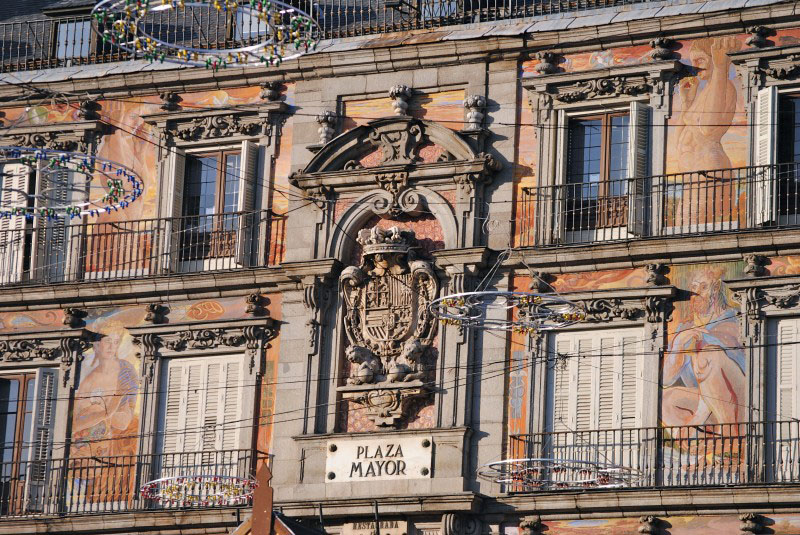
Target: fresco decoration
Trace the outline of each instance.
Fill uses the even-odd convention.
[[[513,243],[517,246],[528,246],[534,244],[535,220],[535,204],[530,197],[523,196],[525,188],[534,188],[537,184],[538,153],[539,147],[538,129],[535,125],[536,119],[528,98],[520,98],[521,105],[519,109],[516,129],[518,142],[513,166],[514,195],[515,232]]]
[[[72,475],[66,483],[71,487],[68,495],[78,503],[105,503],[133,498],[134,473],[138,451],[141,408],[140,362],[136,355],[138,351],[126,327],[145,324],[146,309],[142,306],[108,309],[88,309],[84,328],[94,334],[94,339],[81,361],[72,414],[72,443],[70,452]],[[169,303],[168,321],[172,323],[246,318],[246,301],[242,296],[220,299],[174,303]],[[38,331],[64,329],[62,310],[0,313],[0,332]],[[275,381],[278,358],[278,342],[275,338],[267,348],[265,382],[262,389],[262,415],[271,413],[275,395]],[[271,449],[271,418],[266,418],[258,433],[258,449],[267,452]],[[272,318],[280,319],[280,295],[266,295],[262,300]],[[113,462],[98,460],[105,457],[114,457]]]
[[[548,281],[557,292],[565,292],[642,287],[647,286],[646,279],[647,275],[644,268],[590,272],[568,273],[558,275],[554,281]]]
[[[793,275],[800,274],[800,256],[786,256],[769,258],[766,267],[767,272],[770,276]]]

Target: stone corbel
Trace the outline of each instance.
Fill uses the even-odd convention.
[[[766,532],[766,518],[761,515],[754,513],[746,513],[739,516],[740,524],[740,532],[742,535],[759,534]]]
[[[519,524],[520,535],[542,535],[545,533],[546,527],[542,522],[541,517],[537,515],[533,515],[531,516],[527,516],[522,518]]]
[[[98,120],[88,120],[79,122],[50,124],[31,126],[19,126],[12,129],[3,136],[3,143],[8,145],[85,153],[93,153],[102,136],[106,133],[105,125]]]
[[[283,87],[282,82],[278,81],[268,81],[261,84],[261,88],[260,99],[270,102],[278,102],[281,98],[281,91]]]
[[[338,120],[338,116],[334,110],[326,110],[316,116],[316,121],[319,125],[318,131],[319,137],[319,143],[306,147],[313,153],[317,153],[322,147],[328,143],[335,137],[336,127]]]
[[[766,267],[767,259],[764,255],[748,254],[744,256],[745,263],[744,272],[747,276],[754,277],[763,277],[766,273]]]
[[[317,355],[322,343],[323,329],[325,322],[325,314],[332,300],[332,294],[333,288],[326,278],[317,276],[307,276],[302,280],[303,292],[303,303],[308,313],[308,319],[306,323],[308,335],[308,355]]]
[[[7,367],[16,367],[20,365],[39,367],[52,365],[57,362],[61,371],[61,377],[63,386],[73,385],[77,375],[76,368],[82,357],[83,352],[90,347],[91,333],[83,329],[66,329],[43,332],[31,332],[0,335],[0,368]]]
[[[650,56],[653,60],[660,61],[673,59],[673,52],[674,40],[669,38],[659,37],[650,41],[650,46],[654,49]]]
[[[667,283],[665,275],[669,269],[666,264],[656,263],[654,264],[649,264],[645,265],[646,279],[647,284],[654,286],[659,286]]]
[[[661,535],[662,532],[661,527],[662,522],[658,517],[651,515],[641,516],[639,522],[638,533],[645,535]]]
[[[389,96],[393,101],[392,105],[395,115],[400,116],[407,116],[407,113],[410,101],[413,96],[413,89],[405,85],[396,85],[389,89]]]

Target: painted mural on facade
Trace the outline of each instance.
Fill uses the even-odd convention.
[[[71,499],[81,502],[108,502],[130,499],[134,494],[136,455],[139,451],[142,392],[140,362],[135,345],[127,327],[144,325],[146,313],[144,306],[109,309],[89,309],[84,328],[93,334],[93,341],[83,355],[73,403],[70,460],[73,476],[67,482]],[[175,323],[247,318],[245,298],[238,297],[169,304],[169,321]],[[267,453],[271,448],[272,426],[278,346],[277,339],[270,342],[266,355],[265,379],[262,385],[257,444],[260,451]],[[0,332],[38,331],[63,328],[63,311],[12,312],[0,314]],[[280,295],[271,295],[264,298],[271,317],[280,320]],[[116,461],[98,463],[97,458],[114,457]]]

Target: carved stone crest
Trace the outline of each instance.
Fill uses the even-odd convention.
[[[346,308],[345,329],[349,344],[345,354],[351,365],[351,373],[346,386],[340,388],[346,398],[366,406],[371,418],[380,426],[394,425],[402,418],[406,401],[410,395],[420,395],[424,377],[423,359],[433,340],[437,323],[427,307],[438,293],[438,282],[430,263],[417,258],[415,234],[411,231],[401,231],[396,227],[386,230],[376,228],[360,231],[358,239],[363,248],[363,261],[360,267],[351,266],[345,269],[340,276],[341,291]],[[376,399],[383,399],[386,403],[372,403]]]

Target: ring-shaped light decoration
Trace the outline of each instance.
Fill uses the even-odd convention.
[[[258,486],[258,482],[254,478],[222,475],[183,475],[160,478],[146,483],[140,488],[141,497],[152,500],[164,506],[183,507],[229,506],[252,504],[253,493]]]
[[[4,165],[0,191],[0,218],[25,217],[29,219],[44,218],[49,220],[70,219],[86,216],[94,217],[124,210],[141,197],[144,190],[144,184],[135,171],[124,165],[101,157],[70,151],[14,146],[0,146],[0,165]],[[89,192],[88,199],[75,203],[51,204],[56,188],[70,186],[60,183],[57,178],[64,170],[84,178],[84,184]],[[15,178],[20,175],[7,170],[10,163],[22,164],[26,174],[35,169],[40,175],[40,188],[36,194],[14,188]],[[16,198],[17,203],[5,204],[9,198]]]
[[[93,8],[92,15],[97,23],[91,26],[104,42],[108,42],[127,52],[133,57],[141,57],[152,62],[170,62],[185,65],[198,66],[216,70],[236,65],[259,64],[274,66],[298,57],[316,48],[320,37],[319,25],[312,16],[296,7],[277,0],[102,0]],[[175,17],[186,8],[190,10],[198,8],[212,10],[225,15],[226,24],[233,24],[233,37],[225,41],[230,45],[225,48],[207,48],[187,46],[156,36],[148,27],[159,28],[163,26],[160,22],[148,24],[154,17],[175,13]]]
[[[444,324],[472,328],[517,332],[527,334],[563,328],[577,323],[585,319],[585,312],[581,306],[556,294],[492,291],[477,291],[448,295],[431,302],[430,308],[433,314]]]
[[[610,463],[579,460],[548,458],[523,458],[519,459],[509,459],[487,463],[478,470],[478,476],[482,479],[506,486],[509,491],[523,492],[574,489],[609,489],[639,486],[643,478],[642,472],[634,468]]]

